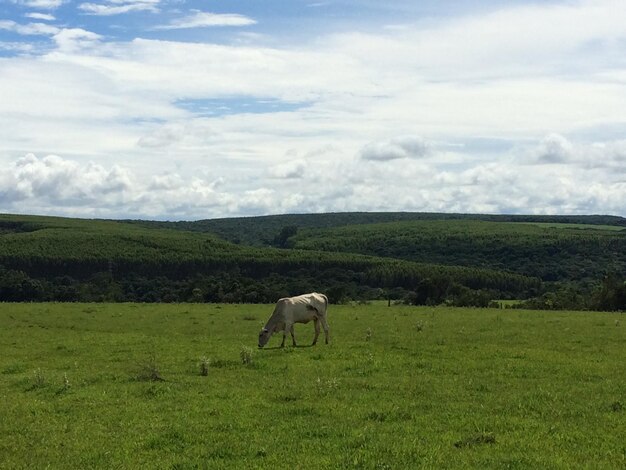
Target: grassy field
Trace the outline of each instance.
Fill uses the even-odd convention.
[[[303,346],[312,340],[312,325],[298,325],[295,332],[303,347],[277,349],[280,338],[272,338],[268,349],[256,350],[256,336],[273,308],[266,305],[0,304],[0,468],[399,468],[624,468],[626,464],[626,367],[626,317],[620,314],[429,308],[378,305],[330,306],[331,345]]]

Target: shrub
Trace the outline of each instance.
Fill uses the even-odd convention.
[[[64,372],[63,381],[62,391],[64,392],[68,391],[70,388],[70,382],[66,372],[65,374]]]
[[[200,360],[200,374],[203,376],[208,376],[209,368],[211,361],[210,359],[206,357],[202,357]]]
[[[248,365],[252,363],[252,358],[253,352],[252,348],[243,345],[240,351],[240,359],[243,365]]]
[[[47,384],[47,380],[44,373],[41,368],[39,368],[35,370],[33,378],[33,383],[30,389],[37,389],[45,387]]]
[[[139,364],[138,371],[136,375],[136,379],[140,381],[150,381],[154,382],[159,381],[165,381],[161,375],[160,370],[154,355],[152,355],[144,362]]]

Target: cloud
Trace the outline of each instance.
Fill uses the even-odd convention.
[[[141,136],[137,142],[137,146],[148,148],[157,148],[166,147],[180,141],[184,138],[185,130],[185,126],[176,123],[172,123],[160,127],[150,132],[149,134]]]
[[[587,167],[603,168],[607,168],[615,172],[619,175],[626,181],[626,140],[619,140],[610,142],[601,142],[592,144],[586,152],[590,157],[584,160]]]
[[[71,28],[69,29],[63,29],[57,32],[53,37],[54,40],[57,45],[59,51],[67,53],[77,52],[84,49],[92,47],[98,44],[102,36],[92,32],[79,28]]]
[[[16,53],[20,53],[31,52],[34,50],[34,46],[30,44],[26,43],[18,42],[0,42],[0,50],[9,51]]]
[[[32,12],[24,15],[25,17],[29,18],[42,20],[47,21],[53,21],[56,19],[54,15],[43,13]]]
[[[361,160],[343,161],[332,158],[319,160],[312,165],[298,159],[274,166],[265,174],[262,163],[247,162],[245,171],[233,171],[213,159],[209,166],[177,171],[153,173],[154,167],[144,170],[120,163],[107,166],[51,155],[42,158],[29,154],[0,167],[0,213],[13,211],[86,216],[184,219],[294,212],[363,210],[550,214],[559,213],[583,214],[588,213],[623,214],[626,197],[625,173],[604,168],[585,168],[576,166],[519,164],[514,161],[477,163],[463,168],[444,168],[413,159],[390,160],[384,165],[364,165]],[[592,146],[608,161],[614,161],[616,148],[625,149],[626,144],[609,142],[602,146]],[[305,167],[306,178],[302,184],[276,184],[278,178],[288,178]],[[533,148],[528,148],[528,156],[536,156]]]
[[[78,6],[79,9],[87,14],[99,16],[110,16],[132,12],[143,11],[158,12],[159,10],[158,5],[161,0],[137,0],[133,1],[130,0],[126,1],[111,1],[105,4],[87,3],[83,3]]]
[[[192,15],[174,20],[166,25],[157,26],[155,29],[165,30],[182,29],[210,27],[219,27],[232,26],[236,27],[253,25],[257,23],[254,19],[238,14],[220,14],[198,11]]]
[[[16,3],[27,7],[41,9],[46,9],[50,10],[55,9],[61,6],[66,0],[17,0]]]
[[[369,143],[360,150],[360,158],[364,160],[379,161],[386,161],[407,158],[420,158],[426,156],[429,150],[429,146],[422,138],[415,136],[404,136],[397,137],[387,141]]]
[[[222,215],[230,207],[237,211],[239,207],[264,207],[271,203],[271,190],[253,190],[245,192],[236,198],[227,193],[217,191],[223,180],[219,178],[210,181],[194,176],[186,180],[177,174],[157,175],[147,179],[140,178],[126,166],[113,165],[108,168],[92,162],[84,163],[51,155],[41,158],[30,153],[0,168],[0,211],[35,211],[46,214],[46,207],[53,207],[56,214],[80,216],[120,217],[125,216],[161,217],[169,213],[199,217],[208,210],[217,208]]]
[[[179,189],[183,187],[185,183],[181,176],[177,174],[168,173],[161,175],[157,175],[153,177],[150,184],[148,188],[150,190],[175,190]]]
[[[52,204],[60,204],[77,205],[92,204],[97,201],[99,196],[115,193],[122,193],[132,188],[132,177],[128,171],[115,165],[109,171],[97,164],[81,165],[74,161],[64,159],[54,155],[49,155],[40,159],[33,154],[28,154],[24,157],[20,158],[0,173],[4,184],[12,183],[14,190],[9,187],[0,187],[0,194],[5,195],[2,202],[7,203],[25,200],[46,200]]]
[[[519,160],[530,165],[551,165],[556,164],[589,169],[610,169],[618,173],[626,171],[626,140],[621,140],[606,142],[595,142],[589,143],[573,142],[560,134],[549,134],[530,150],[526,150]]]
[[[569,141],[563,136],[556,134],[550,134],[543,139],[537,150],[537,160],[541,163],[567,163],[571,161],[573,157],[573,147]]]
[[[376,28],[376,34],[357,33],[346,27],[342,34],[329,34],[322,28],[312,37],[289,33],[289,43],[268,25],[265,39],[237,45],[238,31],[180,32],[187,42],[159,40],[159,33],[151,30],[149,39],[134,38],[132,29],[111,39],[107,28],[93,32],[70,26],[56,28],[50,24],[1,21],[0,28],[25,37],[22,43],[0,43],[5,53],[0,62],[0,181],[5,195],[25,195],[23,207],[38,211],[112,211],[143,216],[200,217],[314,210],[561,211],[626,213],[620,199],[626,172],[626,143],[615,139],[625,134],[626,62],[622,50],[626,33],[626,2],[595,0],[480,9],[467,16],[442,16],[428,20],[403,18],[404,29]],[[3,170],[15,164],[14,157],[31,152],[42,155],[52,152],[83,168],[85,159],[100,163],[103,173],[111,173],[115,164],[130,175],[131,189],[112,190],[96,202],[55,203],[28,195],[32,187]],[[173,29],[255,21],[249,17],[195,12],[163,27]],[[92,1],[110,13],[122,8],[161,7],[161,2]],[[486,150],[470,143],[505,141],[507,146]],[[277,106],[260,113],[250,112],[263,99]],[[303,171],[307,181],[323,181],[323,189],[311,184],[281,184],[296,182]],[[170,181],[154,175],[155,167],[178,176]],[[602,190],[618,199],[603,199]],[[440,142],[464,144],[452,148]],[[75,193],[76,201],[90,200]],[[212,184],[223,177],[223,187]],[[220,113],[219,103],[230,109]]]
[[[432,80],[444,78],[458,81],[472,79],[497,79],[552,74],[556,72],[590,70],[615,67],[616,63],[624,64],[624,58],[619,55],[596,54],[600,50],[620,49],[620,40],[626,38],[626,24],[619,20],[626,14],[626,3],[615,0],[580,0],[569,2],[534,2],[454,17],[444,16],[428,21],[415,22],[409,27],[386,36],[356,32],[341,33],[330,37],[336,48],[386,68],[393,64],[392,72],[415,70],[419,76],[427,76]]]
[[[59,28],[43,23],[37,23],[19,24],[11,20],[0,20],[0,30],[7,30],[22,35],[52,35],[57,34],[60,30]]]
[[[271,178],[282,179],[294,179],[303,178],[305,175],[305,171],[307,166],[305,161],[301,159],[295,159],[286,162],[275,165],[268,170],[268,173]]]

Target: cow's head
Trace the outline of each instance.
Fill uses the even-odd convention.
[[[261,348],[265,346],[272,334],[272,333],[269,329],[265,328],[263,328],[260,332],[259,334],[258,347]]]

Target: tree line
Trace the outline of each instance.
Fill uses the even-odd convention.
[[[145,226],[141,223],[0,215],[0,301],[108,301],[131,302],[248,302],[271,303],[282,297],[309,291],[325,291],[333,302],[385,299],[419,305],[489,306],[494,299],[521,299],[523,306],[535,308],[600,309],[623,309],[624,233],[602,229],[550,228],[524,224],[516,226],[469,220],[402,222],[309,230],[287,225],[266,235],[270,243],[281,248],[236,244],[201,231],[174,230]],[[538,261],[552,277],[541,276],[541,271],[531,266]],[[528,260],[525,270],[515,268]],[[571,273],[584,270],[583,276]]]

